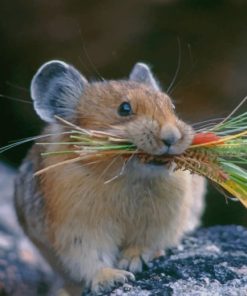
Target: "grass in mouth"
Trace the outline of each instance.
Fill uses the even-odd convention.
[[[115,133],[109,133],[101,131],[86,129],[81,128],[57,116],[56,117],[60,122],[70,128],[69,136],[69,140],[64,142],[48,143],[37,143],[40,145],[55,145],[71,147],[71,151],[67,149],[59,151],[47,152],[41,155],[48,156],[66,154],[71,154],[76,157],[58,163],[38,171],[36,176],[52,168],[69,163],[87,159],[90,163],[99,161],[115,155],[122,155],[127,159],[135,155],[139,157],[141,161],[146,162],[154,161],[166,164],[168,161],[176,163],[176,169],[187,170],[191,172],[205,177],[219,185],[232,196],[238,198],[247,208],[247,173],[246,169],[247,161],[247,112],[236,116],[230,116],[221,122],[217,124],[212,123],[201,128],[196,128],[196,132],[191,145],[183,154],[171,156],[164,155],[160,156],[149,155],[140,150],[127,139],[123,138]]]

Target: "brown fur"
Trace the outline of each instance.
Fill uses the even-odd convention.
[[[203,205],[204,187],[204,179],[183,171],[169,172],[169,168],[141,164],[134,156],[128,163],[120,156],[103,160],[99,163],[89,164],[82,162],[71,163],[49,170],[33,180],[33,191],[39,194],[34,195],[26,189],[30,184],[26,183],[20,184],[20,180],[26,174],[30,177],[34,172],[55,163],[69,159],[70,155],[42,158],[40,156],[41,148],[34,147],[26,161],[32,161],[32,170],[27,172],[23,168],[19,178],[19,188],[16,192],[16,203],[17,211],[26,225],[25,230],[34,242],[40,241],[43,246],[38,245],[46,257],[57,257],[56,269],[62,274],[67,282],[90,285],[94,292],[109,288],[116,282],[122,282],[133,276],[126,269],[132,272],[141,271],[143,261],[148,262],[164,249],[177,244],[185,232],[194,229],[198,224]],[[172,147],[173,154],[183,152],[189,145],[193,136],[192,129],[176,117],[169,97],[165,94],[138,83],[124,81],[120,82],[112,81],[101,83],[95,83],[87,86],[75,114],[74,123],[84,128],[107,130],[114,130],[129,139],[141,149],[152,154],[162,154],[165,148],[161,138],[167,133],[175,132],[181,136]],[[133,115],[126,117],[119,116],[117,112],[118,106],[125,101],[130,102],[133,110]],[[51,124],[44,133],[59,133],[67,129],[59,124]],[[40,210],[40,218],[43,222],[37,222],[32,210],[27,210],[24,199],[32,204],[36,211]],[[54,151],[67,148],[49,144],[45,151]],[[67,136],[52,136],[52,142],[65,141]],[[33,229],[29,222],[40,223],[39,227]],[[43,207],[38,207],[39,202],[35,198],[41,201]]]

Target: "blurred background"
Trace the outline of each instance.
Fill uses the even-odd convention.
[[[30,102],[29,86],[33,75],[40,65],[51,59],[60,59],[73,64],[89,79],[98,80],[100,75],[107,79],[127,77],[135,62],[142,61],[151,65],[164,90],[168,89],[175,78],[170,94],[176,103],[178,114],[185,120],[190,123],[228,115],[247,94],[247,1],[233,0],[186,0],[127,0],[123,1],[109,0],[102,1],[84,0],[11,0],[13,1],[1,0],[0,9],[0,147],[22,138],[37,135],[44,125],[36,115]],[[209,184],[207,207],[203,220],[203,225],[226,224],[236,223],[247,226],[247,211],[240,203],[227,200]],[[15,167],[19,165],[31,144],[24,144],[0,155],[0,161]],[[246,104],[241,110],[246,109]]]

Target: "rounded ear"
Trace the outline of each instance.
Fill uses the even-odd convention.
[[[55,115],[68,119],[73,117],[75,109],[83,92],[84,88],[88,81],[73,67],[61,61],[54,60],[49,62],[48,62],[41,66],[33,78],[31,84],[31,96],[34,102],[34,108],[39,116],[44,120],[48,122],[56,122]]]
[[[160,90],[159,84],[158,83],[154,77],[150,69],[147,64],[141,63],[136,63],[131,72],[129,78],[130,80],[145,84],[151,87],[156,90]]]

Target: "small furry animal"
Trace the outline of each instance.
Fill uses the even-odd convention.
[[[160,87],[147,64],[137,63],[126,80],[114,80],[89,83],[75,68],[61,61],[50,61],[42,66],[35,75],[31,84],[31,94],[36,112],[48,124],[43,133],[49,136],[48,143],[53,142],[44,146],[34,145],[21,165],[16,183],[15,196],[15,205],[19,220],[25,232],[58,274],[63,278],[64,288],[69,295],[80,295],[85,287],[96,294],[111,290],[116,283],[123,283],[129,279],[134,280],[133,273],[140,272],[145,264],[154,258],[163,254],[166,248],[176,245],[187,231],[191,231],[198,225],[203,208],[203,199],[205,191],[205,183],[203,178],[181,170],[173,171],[167,166],[153,162],[143,163],[135,156],[126,161],[120,155],[111,159],[103,159],[99,162],[88,164],[83,161],[65,164],[56,168],[48,170],[38,176],[34,176],[35,172],[48,166],[71,158],[70,154],[54,157],[42,157],[41,153],[67,149],[58,143],[68,141],[67,127],[56,119],[55,114],[81,127],[106,131],[120,130],[123,136],[131,140],[138,148],[152,155],[171,154],[181,154],[191,143],[193,136],[193,129],[176,116],[173,103],[167,94],[161,91]]]

